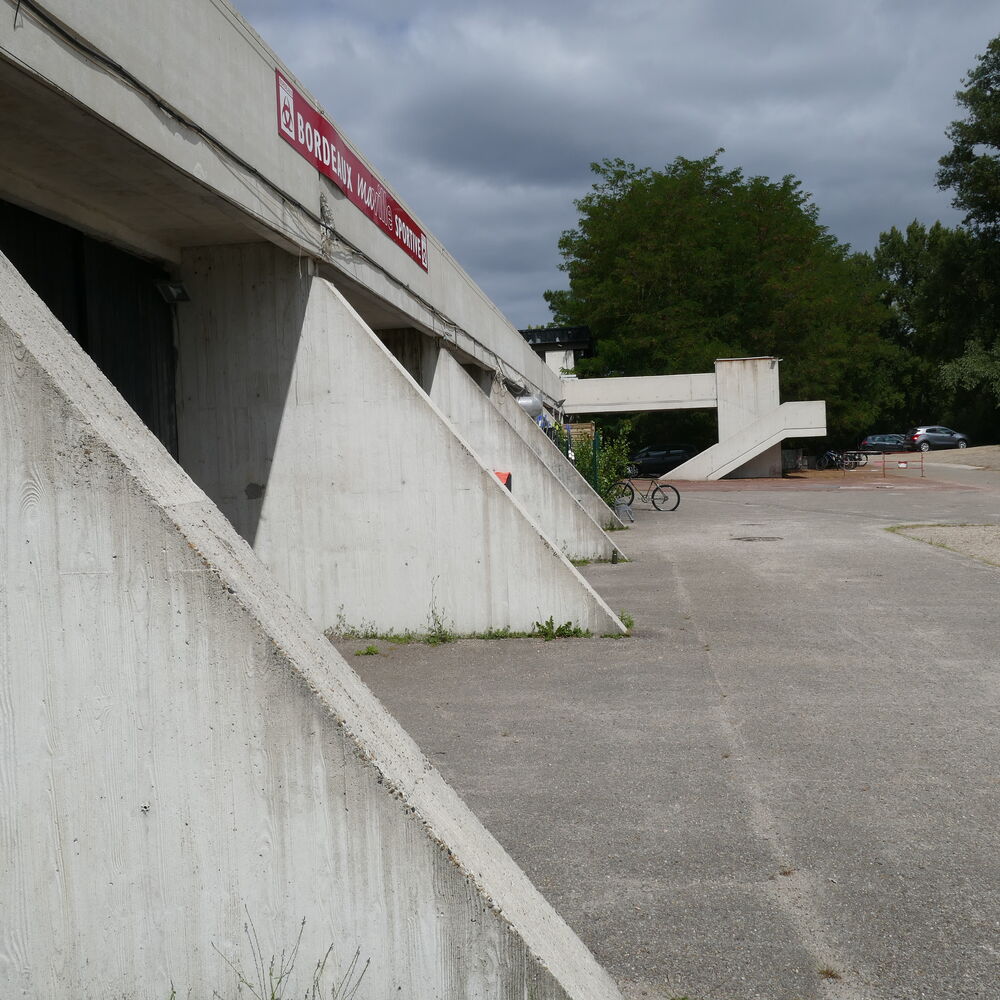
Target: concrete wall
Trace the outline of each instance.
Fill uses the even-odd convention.
[[[575,353],[573,349],[551,350],[545,352],[545,362],[558,376],[564,371],[569,371],[575,367]]]
[[[343,972],[356,948],[369,964],[361,997],[605,999],[619,995],[605,973],[300,610],[292,604],[210,501],[180,469],[0,256],[0,733],[0,886],[5,912],[0,927],[0,994],[52,998],[127,996],[136,1000],[236,995],[234,978],[221,955],[253,974],[244,925],[252,919],[264,962],[292,947],[305,919],[297,972],[285,995],[303,996],[312,967],[332,942],[331,969]]]
[[[106,137],[95,124],[67,157],[52,158],[77,122],[52,98],[51,106],[26,107],[17,120],[18,144],[5,150],[0,186],[25,203],[104,236],[110,234],[143,251],[179,262],[182,246],[224,242],[207,231],[219,203],[250,232],[266,234],[286,247],[324,258],[332,272],[350,275],[379,299],[491,366],[558,400],[559,380],[431,233],[427,273],[277,135],[275,68],[306,90],[225,0],[174,0],[170,4],[119,0],[46,0],[45,8],[86,46],[132,73],[156,100],[99,61],[66,44],[27,7],[7,2],[0,32],[0,61],[11,59],[40,75],[117,131]],[[123,134],[156,156],[145,160],[103,144]],[[186,194],[172,181],[164,203],[165,181],[175,170],[195,182]],[[385,184],[417,222],[420,213],[406,203],[407,191]],[[107,159],[115,160],[115,170],[105,174]],[[335,38],[328,55],[336,59]]]
[[[612,514],[605,504],[603,526],[581,505],[507,421],[473,379],[447,351],[441,351],[430,393],[432,399],[457,427],[490,469],[512,472],[512,493],[557,548],[572,559],[610,559],[616,547],[602,527],[612,521]]]
[[[178,428],[180,463],[217,503],[285,587],[322,628],[366,623],[380,630],[425,630],[434,615],[463,633],[507,626],[522,631],[553,615],[599,633],[622,629],[616,617],[487,467],[401,365],[328,282],[310,276],[297,259],[266,245],[194,250],[185,258],[183,273],[192,298],[179,309]]]

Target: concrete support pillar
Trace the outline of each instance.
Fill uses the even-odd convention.
[[[328,946],[323,996],[357,953],[367,969],[360,996],[478,1000],[621,1000],[611,979],[305,615],[287,596],[206,496],[176,464],[90,360],[0,254],[0,732],[0,893],[5,911],[0,981],[4,997],[234,996],[234,966],[254,982],[256,964],[299,950],[284,996],[303,996]],[[252,396],[266,383],[266,369],[242,366]],[[305,377],[298,389],[300,407],[318,403]],[[292,296],[270,318],[299,315]],[[260,951],[253,955],[244,930],[249,916]]]
[[[366,626],[380,631],[425,630],[436,621],[464,633],[504,627],[525,631],[551,615],[599,633],[622,630],[617,618],[510,493],[408,372],[328,281],[310,277],[304,263],[267,245],[191,250],[182,268],[191,300],[179,311],[178,422],[180,462],[217,503],[293,597],[303,605],[321,627]],[[433,358],[423,347],[403,348],[415,370],[427,381]]]
[[[759,418],[777,409],[780,404],[778,358],[762,357],[758,358],[718,359],[715,363],[717,394],[719,441],[724,442],[736,436]],[[771,446],[729,474],[729,478],[780,478],[782,474],[781,442]]]

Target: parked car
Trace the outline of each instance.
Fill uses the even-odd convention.
[[[966,448],[969,444],[968,436],[943,426],[937,425],[920,425],[907,431],[905,436],[904,447],[909,450],[918,450],[924,452],[934,449],[943,448]]]
[[[871,454],[896,452],[904,450],[904,434],[892,433],[894,434],[877,434],[869,435],[862,440],[858,448],[859,451]]]
[[[676,445],[674,446],[654,446],[643,448],[630,459],[630,464],[636,469],[632,474],[638,476],[658,477],[684,463],[698,452],[696,448],[686,445]]]

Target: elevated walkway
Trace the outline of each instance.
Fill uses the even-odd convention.
[[[564,409],[567,414],[643,412],[657,410],[718,408],[719,442],[670,472],[670,479],[711,480],[729,476],[740,478],[781,476],[781,442],[788,438],[826,435],[825,401],[779,403],[778,358],[770,357],[717,359],[714,374],[673,375],[596,379],[566,379]]]

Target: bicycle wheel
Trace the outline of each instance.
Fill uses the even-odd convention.
[[[869,458],[868,454],[865,452],[859,452],[855,453],[858,460],[858,466],[864,466],[868,464]]]
[[[858,461],[854,455],[845,453],[841,458],[840,465],[843,470],[848,471],[855,469],[858,465]]]
[[[823,454],[818,457],[816,461],[816,466],[817,470],[823,471],[828,469],[830,464],[829,458],[827,454]]]
[[[624,502],[630,506],[634,499],[634,490],[629,482],[623,481],[616,484],[613,489],[611,498],[613,507],[616,502]]]
[[[680,500],[680,494],[676,488],[668,484],[663,484],[653,488],[651,495],[651,502],[656,510],[669,511],[675,510],[679,506]]]

